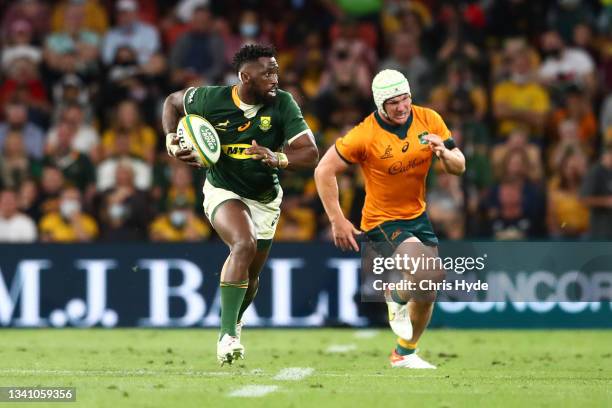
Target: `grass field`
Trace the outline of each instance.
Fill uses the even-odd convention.
[[[216,332],[211,330],[1,330],[0,386],[73,386],[77,388],[77,403],[53,403],[52,407],[226,407],[235,402],[256,407],[363,407],[475,407],[537,406],[554,407],[577,406],[612,406],[612,331],[476,331],[430,330],[421,342],[422,356],[439,366],[438,370],[417,371],[388,368],[387,356],[395,340],[390,331],[339,329],[313,330],[255,330],[247,327],[242,335],[248,358],[230,367],[218,367],[214,356]],[[0,406],[39,407],[46,404],[0,404]],[[254,397],[258,392],[266,395]]]

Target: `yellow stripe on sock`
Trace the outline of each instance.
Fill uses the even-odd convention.
[[[417,347],[417,343],[412,343],[404,339],[398,337],[397,342],[401,347],[408,349],[416,349]]]
[[[220,282],[220,286],[223,287],[229,287],[244,288],[248,288],[248,280],[244,280],[246,281],[234,282]]]

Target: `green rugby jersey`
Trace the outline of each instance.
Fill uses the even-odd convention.
[[[286,141],[308,129],[300,110],[290,93],[278,89],[276,98],[272,104],[261,106],[255,115],[249,119],[241,109],[236,87],[228,86],[207,86],[198,88],[192,87],[185,92],[183,101],[186,114],[195,114],[204,117],[215,127],[221,141],[221,154],[218,162],[208,170],[207,179],[213,186],[229,190],[243,197],[266,203],[275,199],[279,190],[278,169],[269,168],[258,160],[254,160],[244,153],[245,149],[251,146],[253,140],[273,151],[279,151]]]

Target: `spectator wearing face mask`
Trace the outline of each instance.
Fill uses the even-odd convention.
[[[150,214],[150,201],[147,192],[138,189],[135,184],[135,177],[130,161],[121,161],[116,168],[114,187],[104,192],[101,196],[98,205],[101,223],[101,239],[105,241],[144,241],[147,237]]]
[[[541,45],[544,58],[539,71],[539,78],[548,86],[557,90],[561,90],[566,86],[570,84],[578,84],[582,86],[590,92],[594,92],[597,83],[595,75],[595,63],[588,53],[584,49],[573,47],[568,47],[558,32],[554,30],[548,30],[541,36]]]
[[[154,241],[198,241],[206,239],[210,236],[210,228],[201,218],[196,215],[187,198],[177,197],[168,212],[157,217],[150,226],[149,233],[150,239]]]
[[[174,202],[179,199],[187,200],[190,206],[197,210],[201,208],[202,203],[199,199],[198,189],[204,181],[198,178],[199,174],[191,168],[181,163],[172,163],[169,169],[167,184],[165,180],[156,180],[161,188],[160,195],[159,206],[158,208],[160,212],[167,211],[171,208]]]
[[[323,93],[333,88],[338,84],[348,84],[364,98],[369,98],[371,94],[371,79],[377,63],[377,56],[373,49],[360,39],[355,32],[355,23],[351,21],[342,22],[343,24],[338,36],[331,46],[327,58],[328,67],[321,76],[320,87],[320,92]]]
[[[60,199],[59,211],[52,212],[44,216],[39,223],[40,236],[42,241],[49,242],[85,242],[94,240],[98,234],[98,227],[96,221],[90,216],[82,212],[81,194],[76,187],[68,187],[62,193]]]
[[[240,17],[239,30],[240,38],[242,45],[254,43],[270,43],[270,38],[266,34],[262,28],[259,14],[254,10],[244,10]]]

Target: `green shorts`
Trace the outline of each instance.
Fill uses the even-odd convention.
[[[387,221],[373,228],[365,233],[367,240],[375,244],[388,244],[388,248],[385,248],[385,252],[393,253],[402,242],[411,237],[415,237],[421,241],[424,245],[431,246],[438,246],[438,239],[434,232],[431,224],[425,211],[419,217],[409,220],[397,220]]]

